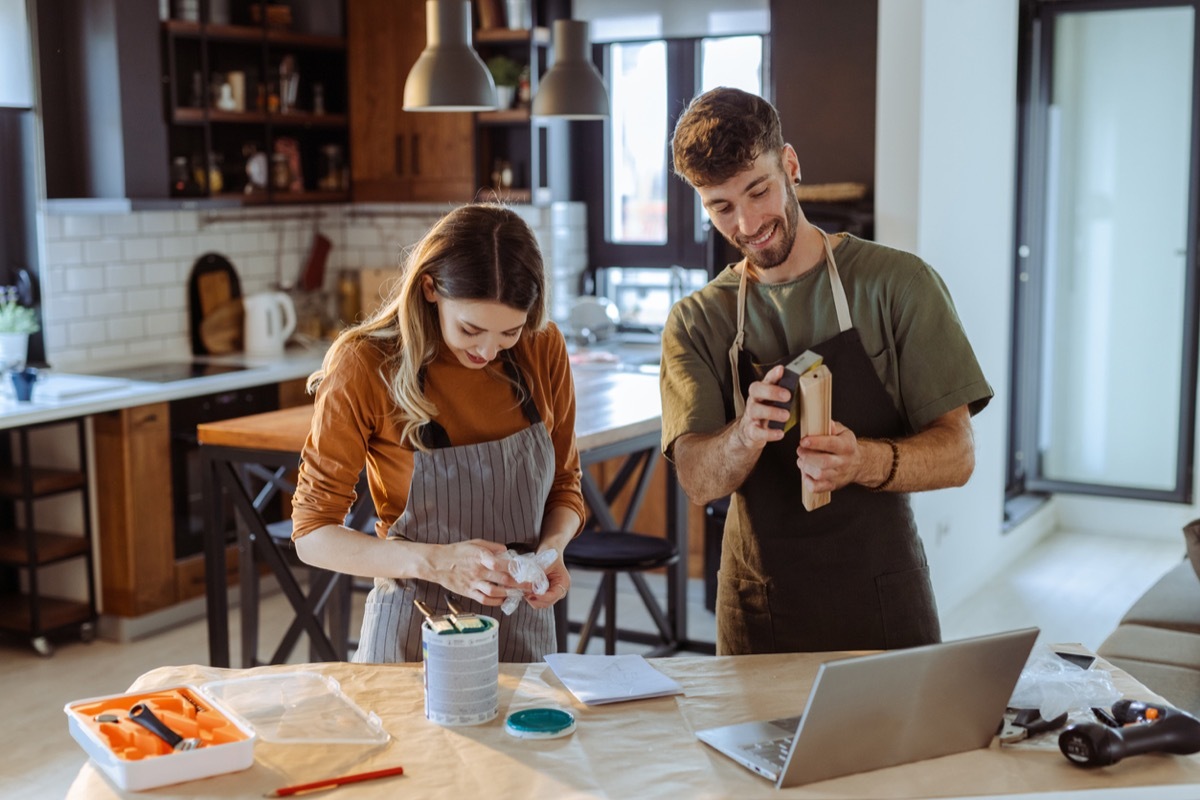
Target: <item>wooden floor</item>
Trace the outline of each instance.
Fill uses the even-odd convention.
[[[51,658],[40,657],[24,642],[0,639],[0,678],[7,716],[0,736],[0,796],[8,800],[41,800],[63,796],[86,757],[68,734],[63,705],[72,700],[122,692],[140,673],[164,664],[206,663],[207,659],[206,625],[201,619],[136,642],[121,644],[100,640],[87,644],[63,641]],[[1095,649],[1108,634],[1134,599],[1184,555],[1183,543],[1063,532],[1053,534],[957,608],[943,610],[943,637],[950,639],[1029,625],[1041,626],[1044,642],[1078,642]],[[711,613],[704,610],[702,585],[696,580],[690,588],[690,638],[712,640],[715,625]],[[618,613],[622,626],[646,625],[639,598],[631,591],[623,591]],[[287,601],[277,593],[264,601],[264,629],[287,624]],[[594,580],[586,574],[576,574],[572,598],[572,617],[582,617],[587,607],[587,593]],[[237,613],[231,615],[231,638],[237,663]],[[640,647],[621,645],[621,652],[639,652]],[[274,649],[264,633],[263,650]],[[590,652],[600,651],[601,642],[594,642]],[[294,660],[305,660],[303,651]]]

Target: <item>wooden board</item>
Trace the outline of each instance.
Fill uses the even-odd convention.
[[[397,268],[367,268],[361,270],[359,279],[360,291],[360,311],[359,318],[363,319],[375,311],[389,298],[396,287],[395,282],[401,277],[402,271]]]
[[[216,253],[210,252],[201,256],[193,265],[188,286],[190,325],[193,353],[197,355],[215,354],[204,343],[202,328],[206,319],[231,301],[242,296],[240,281],[235,269],[228,259]]]
[[[800,375],[798,386],[798,393],[800,397],[800,412],[799,421],[801,438],[807,435],[829,435],[831,431],[831,403],[832,381],[830,369],[822,364]],[[831,492],[814,493],[807,485],[802,484],[802,501],[805,509],[811,511],[830,502]]]
[[[244,308],[242,298],[232,298],[213,310],[204,317],[200,329],[201,339],[208,353],[216,355],[238,352],[243,348]]]

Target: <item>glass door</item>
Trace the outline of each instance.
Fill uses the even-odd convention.
[[[1190,502],[1196,374],[1196,283],[1193,278],[1196,186],[1194,4],[1054,2],[1037,5],[1029,29],[1027,124],[1023,133],[1023,203],[1019,232],[1013,435],[1010,481],[1024,490],[1070,492]]]

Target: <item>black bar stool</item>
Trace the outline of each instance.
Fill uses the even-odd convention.
[[[611,503],[640,466],[641,471],[619,530],[585,530],[565,548],[564,563],[569,570],[588,570],[602,572],[601,583],[584,624],[567,620],[567,602],[565,597],[555,606],[561,620],[560,629],[560,650],[566,650],[565,629],[581,633],[576,652],[585,653],[602,608],[604,613],[605,654],[615,654],[616,639],[659,644],[649,655],[674,651],[676,642],[668,620],[641,573],[675,564],[680,558],[679,550],[673,542],[665,538],[646,535],[629,530],[640,508],[654,468],[661,454],[655,449],[631,456],[606,491],[606,501]],[[617,605],[616,580],[621,572],[628,575],[658,630],[657,634],[619,629],[616,620]]]

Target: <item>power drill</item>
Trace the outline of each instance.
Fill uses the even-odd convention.
[[[1129,756],[1158,752],[1184,755],[1200,751],[1200,719],[1178,709],[1125,699],[1112,705],[1112,717],[1120,727],[1110,727],[1095,723],[1086,723],[1069,726],[1059,735],[1059,748],[1069,761],[1081,767],[1095,767],[1112,765]]]

